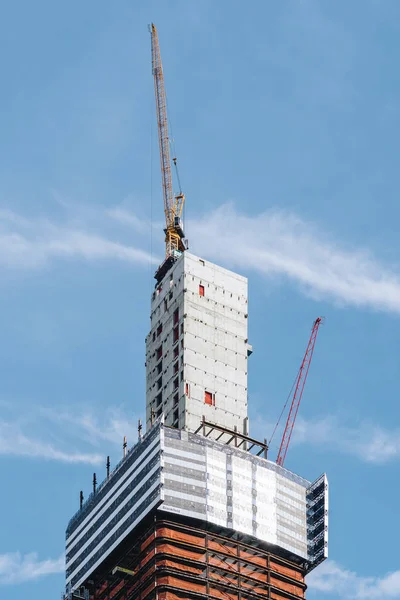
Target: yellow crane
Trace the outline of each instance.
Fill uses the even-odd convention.
[[[152,23],[150,27],[152,58],[152,71],[154,79],[159,144],[164,208],[166,225],[165,229],[166,259],[156,275],[157,281],[161,279],[174,261],[186,248],[181,219],[185,198],[181,188],[177,194],[173,194],[170,151],[170,142],[168,128],[167,109],[163,70],[156,26]],[[173,158],[173,163],[176,168],[176,158]],[[180,184],[178,175],[179,189]]]

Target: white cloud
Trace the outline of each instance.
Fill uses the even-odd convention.
[[[383,464],[396,459],[400,459],[400,429],[389,429],[367,421],[351,421],[348,417],[326,416],[308,420],[299,416],[296,421],[291,443],[292,447],[297,444],[306,445],[317,447],[322,451],[330,451],[353,456],[364,462],[372,464]],[[261,439],[266,435],[271,434],[274,428],[272,423],[264,421],[260,415],[258,419],[253,419],[252,433],[256,438]],[[286,418],[286,414],[275,434],[270,450],[273,458],[277,453]]]
[[[0,456],[16,456],[34,458],[73,464],[89,464],[96,465],[104,463],[106,454],[114,455],[116,461],[122,456],[122,446],[125,435],[129,447],[137,441],[137,419],[132,415],[126,414],[117,408],[109,408],[100,418],[94,411],[76,412],[70,412],[39,407],[35,407],[35,411],[31,413],[26,409],[23,419],[3,416],[0,420]],[[5,412],[10,406],[4,403]]]
[[[62,573],[65,569],[65,561],[64,556],[54,559],[39,560],[37,553],[32,553],[24,555],[18,552],[12,553],[0,554],[0,584],[15,584],[38,579],[39,578],[48,575]]]
[[[109,217],[137,231],[142,232],[146,230],[149,231],[152,224],[146,222],[130,211],[120,207],[115,207],[105,212]]]
[[[40,413],[46,418],[54,423],[57,423],[61,429],[66,425],[79,433],[79,438],[85,441],[92,446],[96,447],[108,442],[116,446],[122,447],[124,436],[126,436],[128,445],[131,446],[137,439],[137,429],[138,421],[134,415],[129,415],[118,408],[114,407],[109,407],[107,411],[103,414],[101,418],[93,411],[87,411],[75,414],[70,412],[62,411],[57,412],[47,409],[40,409]]]
[[[366,307],[400,314],[400,274],[396,269],[379,262],[365,249],[346,249],[324,232],[293,214],[276,211],[270,211],[250,217],[240,213],[229,203],[205,216],[189,223],[189,236],[197,253],[224,262],[232,268],[251,269],[265,276],[282,277],[297,284],[303,292],[316,298],[322,298],[343,304]]]
[[[337,597],[362,600],[400,598],[400,570],[388,574],[382,577],[367,577],[361,576],[353,572],[342,568],[336,562],[328,560],[321,565],[306,578],[306,582],[309,587],[309,591],[318,591],[325,595],[333,594]]]
[[[42,267],[52,260],[66,258],[78,258],[90,261],[94,261],[110,259],[129,263],[148,264],[155,261],[148,252],[125,244],[119,241],[110,240],[108,236],[101,233],[90,231],[90,225],[74,221],[61,225],[56,224],[46,219],[27,219],[9,210],[1,210],[0,215],[0,266],[11,268],[24,268],[32,269]]]
[[[32,458],[37,458],[68,463],[74,463],[97,464],[103,461],[103,456],[97,453],[68,451],[55,446],[52,442],[39,439],[39,436],[27,435],[22,431],[21,426],[18,422],[0,420],[0,455],[27,457]]]
[[[369,422],[365,421],[349,425],[340,421],[338,417],[328,417],[307,421],[299,416],[294,432],[293,443],[303,443],[333,449],[338,452],[352,455],[368,463],[382,464],[394,459],[400,458],[400,429],[390,430]]]
[[[189,221],[188,228],[195,252],[238,269],[253,270],[265,276],[291,281],[297,285],[306,295],[339,303],[400,314],[400,272],[397,268],[380,262],[367,249],[347,248],[311,223],[307,223],[292,213],[271,210],[254,216],[247,216],[237,211],[233,205],[225,204],[203,218]],[[157,259],[144,250],[123,242],[123,229],[127,226],[144,238],[151,226],[129,210],[120,206],[96,212],[91,209],[77,208],[64,224],[60,225],[45,219],[28,219],[8,210],[0,210],[0,266],[30,268],[38,268],[55,259],[76,258],[92,261],[107,259],[138,264],[158,263]],[[160,242],[162,237],[160,223]]]

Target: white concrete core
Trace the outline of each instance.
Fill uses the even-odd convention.
[[[176,262],[152,295],[151,310],[151,329],[146,341],[146,428],[150,428],[152,408],[156,417],[164,412],[165,424],[192,432],[196,431],[204,415],[207,420],[231,429],[236,426],[240,433],[248,433],[247,389],[248,337],[248,311],[247,278],[185,252]]]

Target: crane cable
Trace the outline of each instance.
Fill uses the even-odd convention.
[[[294,380],[290,391],[286,401],[278,419],[268,444],[270,446],[274,437],[275,434],[278,428],[283,415],[285,411],[289,401],[292,396],[292,393],[297,381],[300,371],[300,367],[299,369]]]

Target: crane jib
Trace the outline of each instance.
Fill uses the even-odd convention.
[[[170,150],[170,143],[168,130],[167,107],[162,64],[157,32],[155,25],[153,23],[150,28],[151,36],[152,64],[152,71],[154,79],[158,133],[161,173],[163,200],[166,226],[165,230],[166,236],[165,240],[166,244],[166,257],[176,256],[186,249],[181,219],[185,197],[181,191],[174,197],[173,190]],[[176,168],[176,159],[173,160]]]

